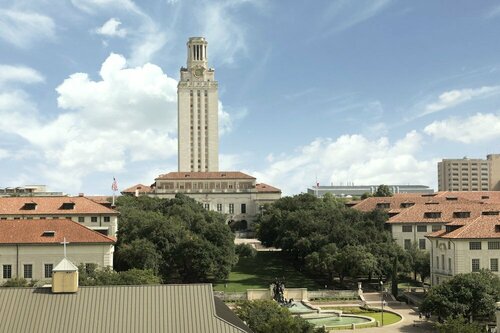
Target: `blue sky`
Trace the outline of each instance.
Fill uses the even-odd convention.
[[[282,188],[285,194],[299,193],[318,181],[322,185],[352,182],[356,184],[405,183],[425,184],[436,188],[436,162],[442,158],[484,157],[489,153],[500,153],[500,4],[496,1],[425,1],[365,0],[293,1],[237,0],[213,1],[166,0],[150,1],[114,0],[62,0],[14,1],[2,0],[0,11],[0,186],[20,186],[28,184],[47,184],[50,190],[72,193],[109,194],[113,175],[122,189],[137,183],[151,184],[158,174],[177,170],[176,86],[180,67],[186,63],[186,42],[189,36],[205,36],[208,41],[209,65],[215,68],[220,100],[220,165],[223,170],[240,170],[256,176],[258,180]]]

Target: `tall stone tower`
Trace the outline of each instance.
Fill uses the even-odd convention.
[[[180,80],[178,84],[178,172],[197,172],[218,171],[218,84],[214,77],[214,69],[208,67],[207,48],[207,43],[204,37],[190,37],[187,43],[187,68],[182,67],[180,71]]]

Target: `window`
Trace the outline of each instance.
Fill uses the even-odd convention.
[[[433,225],[432,228],[432,232],[434,232],[438,231],[442,229],[441,225]]]
[[[222,207],[223,205],[219,203],[217,205],[217,210],[218,212],[222,212]]]
[[[78,222],[82,223],[85,222],[85,217],[78,217]]]
[[[480,259],[472,259],[472,272],[476,272],[480,270]]]
[[[452,268],[451,270],[452,263],[451,258],[448,258],[448,269],[451,273]]]
[[[31,279],[32,278],[33,268],[32,264],[24,264],[24,278],[29,279]]]
[[[402,232],[412,232],[412,226],[410,225],[406,226],[408,225],[404,225],[403,227],[402,225]]]
[[[45,264],[44,267],[44,278],[51,278],[52,276],[53,264]]]
[[[469,242],[469,249],[472,250],[481,250],[481,242]]]
[[[3,277],[4,279],[8,279],[12,278],[12,265],[3,265]]]
[[[424,239],[419,239],[419,249],[424,250],[426,249],[426,240]]]
[[[454,212],[453,215],[454,218],[470,218],[470,212]]]
[[[210,204],[209,203],[205,203],[204,206],[205,209],[208,210],[210,209]]]
[[[427,226],[425,225],[422,226],[422,225],[418,226],[417,227],[417,232],[427,232]]]
[[[97,222],[97,218],[98,219],[96,216],[92,216],[91,218],[91,222]]]
[[[234,205],[235,204],[231,203],[229,205],[229,212],[230,214],[234,214]]]
[[[441,255],[441,257],[442,269],[445,270],[445,260],[444,255]]]
[[[376,208],[383,209],[389,209],[390,207],[390,203],[377,203],[376,206]]]
[[[451,249],[451,241],[448,241],[448,249]]]
[[[436,256],[436,268],[439,269],[439,256]]]
[[[411,249],[411,239],[405,239],[404,242],[404,249],[407,250]]]
[[[246,204],[241,204],[241,213],[244,214],[246,213]]]
[[[108,216],[104,216],[103,219],[104,222],[110,222],[110,217]]]
[[[482,215],[499,215],[500,213],[499,211],[484,211],[483,210]]]
[[[43,217],[38,218],[43,220],[47,218],[45,217],[41,216]]]
[[[488,249],[491,250],[496,250],[500,249],[500,242],[498,241],[492,241],[488,242]]]
[[[498,272],[498,258],[491,258],[490,261],[490,270],[493,272]]]
[[[401,203],[400,206],[402,208],[407,208],[412,206],[416,203],[410,202],[403,202],[405,203]]]

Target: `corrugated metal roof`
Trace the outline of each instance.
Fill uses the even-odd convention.
[[[35,333],[58,332],[129,333],[231,333],[252,332],[242,323],[235,326],[233,318],[225,319],[220,311],[216,312],[211,284],[192,284],[190,285],[158,285],[81,287],[77,294],[52,294],[49,288],[0,288],[0,332],[21,333],[28,332]]]

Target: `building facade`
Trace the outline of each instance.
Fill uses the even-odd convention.
[[[178,84],[178,171],[187,172],[207,172],[218,171],[218,84],[215,80],[215,74],[214,69],[208,67],[207,43],[204,37],[190,37],[187,43],[187,67],[182,67],[180,71],[180,80]]]
[[[227,215],[227,219],[228,223],[240,222],[241,229],[252,229],[252,223],[261,212],[265,204],[274,202],[281,197],[281,190],[266,184],[260,184],[256,183],[256,178],[241,172],[232,171],[230,172],[172,172],[161,175],[155,179],[155,185],[152,192],[148,195],[163,198],[174,198],[177,193],[181,193],[185,194],[199,202],[205,209],[219,212]]]
[[[114,239],[85,227],[77,222],[66,219],[53,219],[49,220],[10,220],[0,221],[0,265],[1,269],[0,284],[12,278],[24,278],[28,280],[46,280],[51,278],[53,269],[60,260],[64,252],[62,242],[68,242],[66,250],[68,259],[77,264],[96,264],[100,267],[113,267]]]
[[[466,221],[461,221],[457,220],[446,225],[444,229],[427,235],[432,245],[430,254],[431,262],[431,279],[433,286],[450,279],[457,274],[475,272],[481,269],[486,269],[500,276],[499,271],[500,249],[500,219],[498,215],[482,215],[480,217]]]
[[[366,193],[373,194],[376,192],[379,185],[358,185],[336,186],[314,186],[307,189],[307,193],[315,195],[318,197],[323,197],[327,192],[337,197],[344,197],[361,196]],[[422,185],[387,185],[393,194],[405,193],[409,193],[426,194],[434,193],[434,190],[428,186]]]
[[[500,154],[489,154],[486,159],[470,159],[466,158],[460,159],[444,159],[438,163],[438,191],[500,191]]]
[[[0,197],[0,222],[3,220],[45,220],[68,219],[78,223],[88,228],[96,231],[105,235],[115,237],[118,229],[118,211],[107,207],[83,196],[74,197],[62,196],[55,196],[53,197]]]

